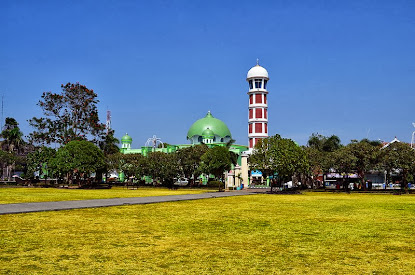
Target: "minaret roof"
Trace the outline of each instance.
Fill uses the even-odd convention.
[[[257,64],[248,71],[247,75],[247,79],[258,78],[265,78],[268,80],[269,78],[267,70],[258,64]]]

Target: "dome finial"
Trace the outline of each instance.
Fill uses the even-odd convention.
[[[259,66],[259,59],[257,58],[256,60],[257,64],[255,65]]]

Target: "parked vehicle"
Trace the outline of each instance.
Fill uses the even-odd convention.
[[[188,185],[189,182],[187,178],[180,178],[176,180],[175,181],[174,185],[180,186],[184,186]]]

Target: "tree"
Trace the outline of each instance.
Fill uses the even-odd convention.
[[[327,138],[326,138],[322,148],[324,152],[333,152],[341,148],[341,142],[339,137],[335,135],[333,135]]]
[[[91,142],[83,140],[79,141],[75,140],[70,142],[58,149],[56,156],[51,162],[50,166],[58,172],[61,176],[66,175],[68,181],[75,180],[79,181],[80,185],[86,181],[89,176],[93,173],[105,168],[104,157],[103,152]]]
[[[333,154],[336,152],[327,152],[321,151],[312,147],[303,147],[304,151],[307,156],[309,169],[308,176],[311,176],[311,180],[313,181],[313,187],[315,183],[315,185],[319,186],[320,182],[318,182],[317,178],[318,178],[320,174],[328,173],[330,168],[332,168],[333,161]]]
[[[65,85],[61,85],[62,93],[60,94],[49,92],[44,92],[41,97],[42,98],[38,103],[42,110],[45,117],[34,117],[29,120],[29,124],[36,129],[30,136],[31,140],[36,143],[49,144],[53,143],[66,144],[73,140],[91,140],[95,142],[102,135],[105,125],[99,122],[97,107],[97,95],[93,90],[89,89],[85,86],[78,83],[74,84],[68,83]]]
[[[253,152],[249,158],[249,162],[250,164],[251,170],[258,170],[262,172],[264,178],[275,174],[275,167],[273,164],[274,159],[269,155],[270,151],[268,150],[275,145],[275,139],[269,138],[260,139],[255,145]]]
[[[11,153],[6,151],[0,150],[0,164],[2,168],[3,173],[2,174],[2,178],[8,178],[9,180],[11,173],[11,171],[16,160],[16,156],[15,155]]]
[[[208,174],[212,174],[223,182],[223,176],[224,172],[230,170],[232,166],[232,160],[230,152],[227,147],[220,146],[216,146],[208,149],[202,156],[201,159],[201,164],[199,170],[203,173]],[[223,185],[219,184],[219,190],[220,192]]]
[[[415,150],[405,143],[399,142],[395,142],[390,144],[385,148],[381,149],[381,162],[383,167],[387,172],[388,175],[390,175],[391,171],[399,171],[402,177],[401,185],[401,189],[407,188],[407,179],[410,174],[415,172]]]
[[[169,154],[161,152],[152,152],[148,154],[146,161],[147,161],[146,172],[147,175],[151,175],[153,179],[153,184],[156,184],[158,178],[162,183],[170,188],[172,187],[174,182],[174,178],[179,175],[179,171],[177,163],[177,156],[174,152]]]
[[[6,151],[10,152],[10,153],[15,151],[15,150],[19,151],[20,148],[21,150],[21,146],[24,142],[22,138],[23,134],[18,126],[19,125],[15,119],[13,118],[7,117],[5,120],[5,124],[1,133],[1,137],[5,140],[3,140],[2,148]]]
[[[337,172],[343,175],[342,178],[342,183],[344,190],[348,191],[348,183],[345,179],[345,177],[348,178],[348,174],[352,173],[356,168],[357,162],[358,164],[358,159],[352,152],[350,148],[351,147],[346,146],[338,150],[332,154],[332,164],[330,168],[334,168]]]
[[[332,166],[333,153],[340,149],[342,147],[341,142],[339,137],[335,135],[329,137],[314,133],[313,133],[308,140],[307,147],[305,147],[305,151],[308,157],[310,170],[309,173],[312,177],[314,181],[320,175],[318,174],[327,173]]]
[[[258,147],[255,145],[254,151],[250,158],[251,167],[256,168],[265,167],[262,168],[277,174],[280,182],[285,182],[291,180],[296,173],[306,173],[308,169],[308,165],[307,156],[303,150],[303,149],[290,139],[282,138],[279,134],[274,136],[263,139],[263,141],[258,143]]]
[[[356,171],[358,175],[361,180],[364,190],[366,187],[364,183],[365,178],[365,173],[376,166],[378,159],[380,151],[380,146],[375,143],[368,142],[368,139],[364,139],[359,142],[354,141],[347,145],[345,149],[345,154],[351,154],[348,158],[351,163],[347,165],[350,165]]]
[[[33,177],[36,172],[39,172],[39,176],[44,176],[47,178],[48,176],[52,176],[53,172],[50,168],[49,164],[55,156],[56,155],[56,151],[55,149],[43,146],[32,152],[28,154],[27,159],[27,173],[26,173],[30,178]]]
[[[120,154],[122,159],[122,163],[120,167],[120,170],[124,173],[128,180],[131,177],[135,177],[139,179],[146,175],[145,174],[147,170],[147,158],[144,156],[140,154],[124,154],[118,153]]]
[[[184,148],[177,151],[177,159],[180,171],[186,178],[194,180],[192,184],[194,184],[201,161],[202,155],[209,149],[205,144],[201,144]]]
[[[3,172],[3,177],[10,179],[12,171],[16,165],[16,161],[18,161],[18,164],[24,164],[25,160],[24,161],[25,157],[20,155],[25,147],[25,143],[22,137],[23,135],[18,126],[18,122],[13,118],[7,117],[5,120],[5,124],[2,131],[0,135],[3,139],[1,146],[2,149],[10,154],[3,154],[2,158],[3,158],[2,164]]]
[[[308,147],[313,148],[319,151],[324,152],[333,152],[341,147],[340,139],[338,136],[334,135],[327,137],[317,133],[313,133],[310,137],[307,144]]]
[[[101,139],[98,143],[100,148],[103,152],[105,156],[107,156],[111,154],[115,154],[119,152],[120,150],[117,144],[119,144],[119,140],[118,139],[114,137],[114,130],[111,130],[107,133],[109,134],[104,134],[101,138]]]

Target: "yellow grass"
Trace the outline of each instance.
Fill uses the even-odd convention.
[[[181,189],[173,190],[165,188],[140,188],[133,190],[120,187],[114,187],[111,189],[67,189],[45,188],[0,188],[0,204],[15,203],[37,202],[56,201],[79,200],[96,199],[119,198],[136,197],[159,196],[173,195],[192,194],[197,194],[210,191],[206,189]]]
[[[332,194],[309,193],[302,195],[258,195],[142,205],[9,215],[0,216],[0,273],[5,274],[249,274],[415,274],[415,196],[410,195]]]

